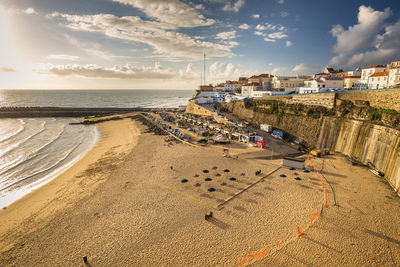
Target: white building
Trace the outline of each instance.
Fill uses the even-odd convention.
[[[260,83],[256,82],[251,82],[253,83],[249,83],[242,86],[242,91],[241,93],[242,97],[254,97],[254,92],[261,92],[263,91],[263,87]]]
[[[399,85],[400,83],[400,61],[395,61],[391,63],[389,67],[389,78],[388,85],[389,87],[393,87]]]
[[[377,72],[369,76],[368,81],[368,89],[375,89],[386,88],[388,87],[389,77],[389,72]]]
[[[248,80],[248,83],[259,83],[262,87],[263,85],[263,90],[268,91],[271,87],[271,83],[272,79],[274,76],[270,74],[261,74],[259,75],[250,77]]]
[[[227,81],[225,84],[225,91],[231,92],[235,92],[239,87],[239,85],[238,81]]]
[[[226,94],[225,101],[225,102],[229,102],[228,103],[235,100],[243,100],[243,98],[244,97],[235,95],[229,94],[227,96]]]
[[[302,87],[306,78],[302,78],[294,76],[293,77],[287,76],[276,76],[272,78],[271,83],[271,89],[274,90],[278,89],[295,88]]]
[[[331,77],[329,78],[322,78],[321,81],[322,79],[325,83],[325,88],[329,90],[329,89],[342,90],[344,89],[344,83],[343,78],[337,77]]]
[[[300,87],[298,90],[299,94],[310,93],[314,93],[326,91],[328,90],[326,87],[324,79],[314,79],[313,78],[306,80],[304,83],[304,87]]]
[[[377,72],[385,72],[387,71],[387,67],[382,65],[375,65],[364,68],[363,68],[361,72],[361,79],[358,85],[359,85],[360,88],[358,89],[368,89],[368,78],[373,74]]]

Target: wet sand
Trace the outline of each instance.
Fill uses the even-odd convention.
[[[282,265],[298,266],[303,265],[377,265],[390,266],[400,262],[400,201],[387,184],[364,168],[347,165],[342,156],[331,156],[325,160],[322,173],[330,183],[325,182],[328,190],[328,206],[309,229],[308,224],[313,214],[321,208],[325,196],[320,181],[313,172],[305,173],[301,170],[291,170],[280,166],[281,160],[269,160],[254,158],[234,158],[224,157],[223,148],[212,150],[180,143],[164,141],[166,137],[152,134],[141,123],[127,120],[99,124],[119,134],[119,138],[110,138],[115,142],[119,141],[126,149],[107,153],[97,159],[90,171],[77,172],[79,181],[93,184],[88,191],[62,177],[53,180],[65,184],[64,189],[55,183],[51,194],[35,193],[41,196],[42,206],[31,211],[25,216],[15,217],[32,203],[36,203],[32,194],[0,213],[0,220],[12,220],[8,227],[1,227],[0,260],[1,265],[31,266],[84,265],[82,258],[85,254],[92,266],[234,266],[248,255],[259,255],[249,259],[242,265],[253,264],[257,266]],[[225,204],[220,209],[215,207],[274,170],[276,171]],[[204,213],[214,211],[214,218],[208,221],[204,220]],[[322,159],[313,159],[316,170],[322,167]],[[306,236],[298,237],[297,226],[305,232]],[[334,206],[333,191],[338,205]],[[258,170],[262,170],[261,176],[254,173]],[[277,240],[282,248],[276,249]],[[125,123],[117,126],[110,123]],[[127,138],[128,133],[132,135],[132,139]],[[47,212],[47,216],[42,215],[43,210]]]

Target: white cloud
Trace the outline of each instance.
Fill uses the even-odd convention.
[[[265,33],[264,33],[260,31],[255,31],[254,34],[260,36],[265,36]]]
[[[253,13],[252,18],[257,19],[261,18],[260,17],[260,15],[258,14],[254,14]]]
[[[91,42],[84,42],[76,39],[68,35],[65,35],[66,40],[72,45],[80,49],[88,54],[93,56],[103,58],[101,59],[111,60],[114,56],[110,54],[106,52],[105,52],[101,49],[101,45]]]
[[[0,72],[7,72],[8,73],[15,72],[17,71],[13,68],[7,67],[0,67]]]
[[[216,20],[210,19],[206,19],[199,11],[199,10],[181,1],[177,0],[171,0],[167,1],[163,0],[111,0],[117,2],[131,6],[139,9],[145,13],[148,17],[153,18],[160,22],[169,24],[173,25],[177,27],[189,27],[206,26],[214,24]]]
[[[281,11],[283,12],[280,12],[281,17],[288,17],[289,15],[289,13],[285,11]]]
[[[236,67],[231,63],[225,63],[217,61],[212,64],[209,69],[209,79],[207,80],[211,80],[214,83],[216,83],[227,80],[237,80],[241,75],[242,74],[240,68]]]
[[[238,27],[241,29],[246,30],[250,28],[251,27],[247,24],[242,24]]]
[[[112,67],[107,67],[101,66],[94,64],[83,65],[75,64],[59,65],[45,64],[39,65],[34,71],[40,74],[47,74],[59,76],[80,76],[88,78],[104,78],[127,79],[171,79],[177,77],[177,73],[175,73],[169,69],[164,69],[158,61],[153,67],[147,67],[143,66],[141,67],[134,66],[129,64],[121,66],[122,65],[116,65]]]
[[[284,0],[278,0],[276,1],[280,4],[284,4]]]
[[[164,24],[154,21],[143,21],[141,18],[132,16],[119,17],[109,14],[87,15],[72,15],[55,13],[49,16],[64,18],[67,22],[66,26],[76,30],[102,33],[107,36],[124,40],[147,44],[154,48],[154,54],[196,59],[201,58],[201,54],[205,53],[210,57],[220,57],[233,56],[230,46],[226,45],[203,41],[191,37],[185,34],[171,31],[166,31],[170,24]]]
[[[266,26],[266,30],[270,30],[271,31],[276,30],[277,26],[276,25],[268,24],[267,22]]]
[[[242,8],[245,3],[245,0],[237,0],[234,4],[230,2],[227,2],[223,8],[224,11],[232,11],[236,13]]]
[[[236,38],[236,32],[234,29],[233,31],[223,32],[217,34],[216,37],[218,39],[226,40],[228,39],[232,39]]]
[[[274,68],[271,72],[271,74],[276,75],[282,75],[285,71],[286,69],[283,67],[278,67]]]
[[[48,59],[65,60],[74,61],[79,59],[79,56],[75,56],[62,54],[53,54],[46,57]]]
[[[286,44],[287,47],[289,47],[293,45],[294,44],[290,41],[287,41]]]
[[[360,6],[358,16],[358,24],[351,26],[350,25],[346,31],[341,25],[335,25],[331,30],[331,34],[338,40],[334,47],[335,52],[342,54],[348,53],[364,48],[371,46],[377,33],[384,27],[383,23],[391,14],[390,8],[386,8],[383,12],[377,11],[370,7]]]
[[[276,32],[274,33],[268,34],[268,37],[272,39],[279,39],[286,38],[289,36],[282,32]]]
[[[264,41],[269,42],[276,42],[276,40],[274,39],[270,39],[266,37],[265,39],[264,37]]]
[[[30,7],[25,10],[24,11],[25,14],[30,15],[34,15],[32,14],[37,15],[39,14],[31,7]]]
[[[338,54],[331,59],[329,64],[335,66],[344,66],[349,68],[377,64],[385,64],[396,58],[400,53],[400,20],[393,24],[388,24],[384,22],[392,13],[388,7],[383,11],[376,11],[370,7],[360,6],[358,16],[358,24],[351,26],[346,30],[340,25],[335,25],[331,30],[331,34],[338,39],[334,47],[334,51]],[[379,35],[383,28],[385,33]],[[372,50],[367,50],[372,48]]]
[[[267,28],[263,25],[258,24],[256,27],[257,30],[264,30]]]
[[[293,73],[296,74],[300,74],[311,75],[321,71],[321,68],[319,67],[313,66],[303,63],[296,65],[292,70]]]

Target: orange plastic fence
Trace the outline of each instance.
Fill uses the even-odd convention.
[[[250,258],[256,259],[260,259],[266,256],[268,253],[270,249],[270,247],[266,247],[264,250],[258,253],[254,254],[247,255],[247,256],[243,258],[243,260],[237,263],[237,266],[239,266],[246,263]]]
[[[269,253],[270,247],[267,247],[262,251],[258,253],[245,256],[242,261],[239,262],[235,265],[239,266],[244,264],[250,259],[260,259],[264,257]],[[321,181],[321,185],[324,191],[325,196],[324,203],[324,207],[326,208],[328,207],[327,200],[327,190],[324,183],[323,179],[319,172],[317,170],[316,174],[317,178]],[[315,220],[315,219],[319,217],[321,213],[320,211],[316,211],[312,216],[308,226],[310,228]],[[304,231],[303,233],[298,225],[297,228],[298,236],[302,236],[307,235]],[[310,165],[313,171],[315,171],[315,168],[312,163],[310,157],[308,153],[307,158],[307,159],[310,163]],[[276,243],[276,248],[279,249],[281,248],[280,244],[280,240],[279,239]]]
[[[307,234],[301,231],[299,226],[297,227],[298,235],[298,236],[302,236]]]

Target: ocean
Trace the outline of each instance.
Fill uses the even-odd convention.
[[[50,181],[55,177],[67,169],[86,154],[95,144],[98,138],[98,133],[96,125],[69,125],[69,123],[80,121],[80,118],[23,118],[21,119],[0,119],[0,208],[5,207],[26,194]],[[194,91],[183,90],[68,90],[0,90],[0,107],[9,107],[14,106],[31,107],[35,106],[46,107],[174,107],[186,105]]]

